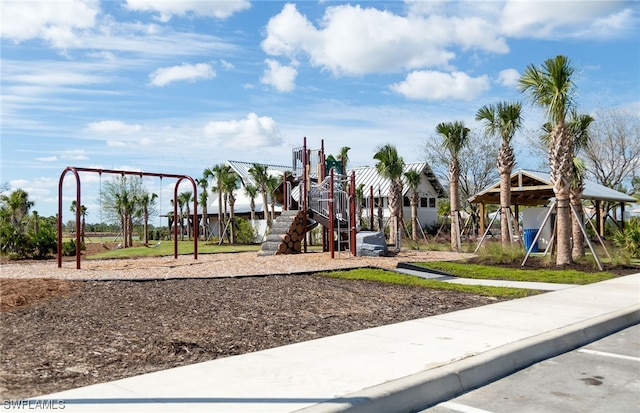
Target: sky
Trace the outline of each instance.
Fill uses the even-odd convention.
[[[323,139],[327,153],[338,154],[342,146],[349,146],[350,166],[374,165],[373,156],[379,146],[392,143],[407,163],[425,161],[424,143],[434,139],[437,123],[461,120],[471,129],[481,129],[474,117],[480,107],[502,101],[524,101],[525,130],[536,130],[544,120],[544,113],[528,104],[516,84],[527,65],[538,65],[560,54],[568,56],[576,69],[577,107],[584,113],[611,107],[640,114],[640,1],[352,1],[200,1],[130,0],[122,1],[72,0],[56,1],[0,0],[1,183],[26,190],[40,216],[56,215],[59,178],[66,166],[182,174],[200,178],[204,169],[229,160],[290,165],[292,148],[301,146],[305,136],[310,148],[319,148]],[[81,173],[83,204],[88,207],[88,222],[99,222],[98,174]],[[538,165],[522,133],[514,142],[519,167],[534,168]],[[174,182],[169,179],[144,179],[149,192],[163,193],[163,208],[168,210]],[[64,210],[76,194],[70,173],[65,180]],[[103,182],[115,176],[103,175]]]

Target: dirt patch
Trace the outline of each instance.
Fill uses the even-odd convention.
[[[101,281],[29,280],[58,296],[0,313],[0,391],[2,399],[15,399],[45,394],[193,363],[255,351],[357,330],[429,316],[495,302],[497,299],[469,294],[371,282],[343,280],[311,275],[291,275],[200,280],[192,279],[153,281]],[[2,292],[24,288],[23,280],[2,280]]]

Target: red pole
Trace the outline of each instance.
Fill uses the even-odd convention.
[[[335,257],[334,229],[334,171],[333,167],[330,171],[330,184],[328,206],[328,210],[329,230],[328,228],[329,236],[329,250],[331,254],[331,258]]]
[[[58,268],[61,268],[62,264],[62,220],[63,214],[62,207],[63,209],[62,194],[63,183],[67,172],[71,171],[74,175],[76,179],[76,257],[76,268],[79,269],[81,268],[80,256],[81,252],[80,237],[81,225],[80,221],[81,199],[81,188],[79,175],[77,169],[72,167],[67,167],[62,173],[59,180],[58,199],[57,242],[57,260]]]
[[[301,200],[302,206],[303,216],[305,228],[306,228],[308,218],[307,201],[307,182],[309,178],[307,148],[307,140],[305,136],[303,139],[303,154],[302,156],[303,170],[302,189],[300,193],[302,198]],[[302,231],[304,232],[303,239],[303,249],[304,253],[307,253],[307,236],[306,231]]]
[[[357,202],[355,194],[355,171],[352,171],[351,176],[349,193],[350,197],[349,208],[349,221],[351,234],[350,239],[350,248],[352,256],[356,256],[356,202]]]
[[[370,193],[369,197],[370,201],[369,203],[370,209],[370,230],[373,231],[374,227],[374,203],[373,186],[370,186]]]

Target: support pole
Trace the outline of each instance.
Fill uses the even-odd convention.
[[[351,175],[349,193],[349,214],[350,236],[350,245],[351,255],[355,257],[356,255],[356,206],[355,183],[355,171],[352,171]]]
[[[489,224],[474,251],[474,253],[478,253],[477,252],[484,241],[493,223],[498,215],[499,214],[495,214],[493,218],[491,219]]]
[[[583,223],[580,219],[578,214],[573,204],[570,203],[570,206],[575,218],[579,224],[583,235],[592,253],[600,271],[603,271],[603,268],[599,258],[588,236],[585,228]]]
[[[524,266],[533,249],[533,247],[536,243],[537,242],[541,232],[539,228],[536,234],[536,235],[529,248],[521,265],[522,266]],[[553,210],[555,209],[556,205],[556,201],[553,201],[553,202],[548,211],[541,225],[540,224],[540,228],[544,228],[544,227],[548,220]],[[555,234],[554,233],[551,240],[550,241],[550,245],[553,241]]]
[[[334,214],[334,170],[335,169],[331,168],[330,173],[330,186],[329,190],[328,211],[328,223],[329,227],[328,230],[329,246],[329,250],[331,254],[331,259],[335,258],[334,228],[335,219]]]

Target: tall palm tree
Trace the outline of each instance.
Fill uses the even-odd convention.
[[[222,183],[226,175],[231,172],[231,166],[223,164],[218,164],[210,168],[206,168],[203,173],[203,176],[208,179],[212,178],[216,180],[215,187],[211,189],[214,193],[217,192],[218,196],[218,233],[221,238],[224,229],[223,225],[223,221],[222,212],[223,202],[222,198],[223,196]]]
[[[412,237],[413,242],[418,240],[418,223],[417,208],[419,200],[419,196],[418,189],[420,185],[421,181],[421,175],[418,171],[414,170],[409,170],[404,174],[407,185],[411,192],[409,197],[411,209]]]
[[[251,220],[254,221],[255,219],[255,199],[257,196],[258,192],[258,188],[255,186],[251,184],[247,184],[244,188],[245,195],[249,197],[250,201]]]
[[[270,229],[272,222],[268,212],[267,187],[267,183],[269,179],[268,169],[267,165],[257,164],[259,163],[253,163],[251,168],[248,171],[260,193],[262,194],[264,211],[264,217],[267,221],[267,225]]]
[[[8,209],[10,216],[10,224],[17,230],[24,217],[28,215],[30,209],[35,203],[29,200],[28,192],[21,189],[16,189],[8,195],[1,195],[0,197],[2,202]]]
[[[84,244],[85,242],[86,216],[87,214],[87,209],[85,205],[81,205],[80,208],[81,222],[80,229],[80,233],[81,243]],[[70,212],[75,213],[76,213],[77,204],[77,200],[73,200],[70,207]]]
[[[586,170],[584,162],[581,158],[574,157],[574,181],[571,187],[570,197],[570,201],[577,213],[578,217],[572,216],[572,236],[573,240],[572,253],[572,258],[576,259],[585,256],[584,241],[581,225],[584,220],[584,212],[582,204],[582,196],[585,185],[584,181]],[[588,146],[590,141],[589,128],[591,124],[595,119],[589,115],[585,114],[579,115],[574,112],[569,127],[574,138],[574,142],[577,153]]]
[[[513,167],[515,164],[515,158],[511,142],[517,130],[521,127],[523,122],[522,113],[522,105],[519,103],[500,102],[495,105],[486,105],[479,109],[476,115],[475,120],[483,122],[485,134],[489,136],[496,136],[501,138],[502,142],[497,159],[497,166],[500,176],[500,208],[501,238],[502,246],[506,248],[512,240],[512,235],[510,231],[508,222],[511,204],[511,185],[510,178]]]
[[[230,244],[235,244],[236,240],[235,227],[235,197],[234,192],[238,187],[238,182],[237,175],[232,172],[225,176],[222,185],[222,189],[229,206],[229,217],[230,239]]]
[[[190,216],[190,204],[193,200],[193,193],[190,191],[184,191],[178,195],[178,199],[180,211],[180,221],[182,229],[182,233],[184,233],[184,222],[183,224],[184,217],[186,217],[187,227],[187,236],[189,240],[191,237],[191,225],[189,224]],[[181,212],[185,211],[184,216]],[[181,239],[183,240],[183,236]]]
[[[584,161],[576,156],[573,161],[573,170],[574,178],[570,192],[570,202],[578,215],[577,219],[572,213],[571,217],[572,249],[572,258],[575,260],[585,255],[584,244],[584,238],[580,223],[584,221],[584,215],[582,203],[582,194],[584,190],[585,166]],[[585,114],[579,114],[573,109],[570,120],[567,123],[567,127],[573,139],[576,153],[588,146],[590,141],[589,127],[594,120],[592,116]],[[549,122],[543,125],[543,134],[541,137],[542,142],[547,146],[549,145],[553,128]]]
[[[359,184],[356,188],[355,194],[356,196],[356,213],[358,225],[362,226],[363,216],[363,204],[365,196],[364,193],[364,184]],[[373,231],[373,228],[369,229]]]
[[[139,206],[143,221],[144,245],[148,245],[149,241],[148,232],[148,223],[149,219],[150,211],[155,205],[155,201],[158,197],[158,194],[145,192],[137,198],[137,203]]]
[[[448,170],[450,187],[450,205],[451,227],[451,246],[452,250],[459,251],[461,247],[460,242],[459,201],[459,178],[460,174],[459,155],[461,151],[468,142],[470,129],[466,127],[463,122],[459,121],[437,124],[436,131],[443,139],[443,145],[449,152],[451,157]]]
[[[200,179],[196,179],[196,183],[203,189],[199,194],[198,198],[198,202],[201,207],[203,216],[202,225],[203,223],[203,236],[205,241],[208,237],[209,224],[208,219],[208,179],[204,176]]]
[[[548,119],[552,126],[549,149],[550,178],[557,204],[556,233],[557,250],[556,265],[572,264],[571,235],[570,194],[574,170],[573,163],[575,143],[567,126],[566,122],[567,116],[575,106],[575,85],[572,79],[575,71],[567,57],[560,55],[552,58],[545,60],[541,66],[529,65],[519,80],[519,89],[526,94],[533,104],[546,110]]]
[[[276,219],[275,214],[275,205],[276,201],[274,193],[275,191],[280,185],[283,179],[283,176],[276,176],[270,175],[267,181],[267,189],[269,196],[270,203],[271,209],[271,219],[272,221]]]
[[[348,152],[351,148],[347,146],[344,146],[340,148],[340,152],[339,153],[338,158],[342,163],[342,172],[343,174],[347,174],[347,167],[349,159],[348,154]]]
[[[395,146],[390,144],[386,144],[377,148],[377,151],[373,158],[378,161],[375,166],[377,171],[382,177],[390,180],[390,188],[388,196],[389,202],[389,210],[391,218],[391,222],[389,242],[391,244],[399,245],[397,241],[398,224],[402,216],[402,176],[404,165],[403,157],[400,157]]]

